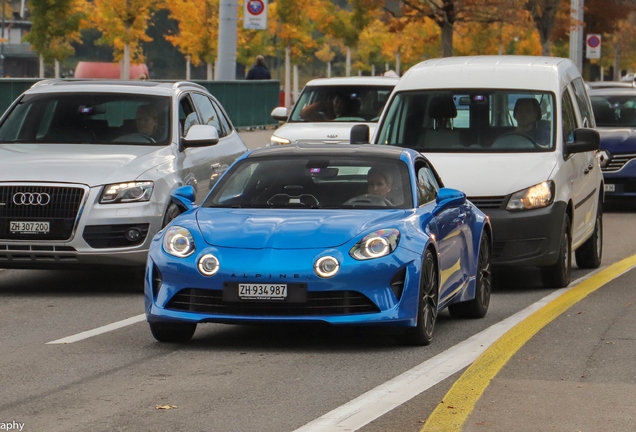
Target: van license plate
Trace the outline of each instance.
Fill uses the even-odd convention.
[[[604,191],[607,192],[615,192],[615,184],[605,184],[604,187]]]

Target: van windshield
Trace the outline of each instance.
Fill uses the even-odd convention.
[[[553,151],[555,147],[555,112],[554,94],[547,92],[528,92],[516,90],[459,89],[457,90],[437,90],[400,92],[392,99],[385,118],[377,135],[379,144],[411,148],[424,152],[538,152]]]

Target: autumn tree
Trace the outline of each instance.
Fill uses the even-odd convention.
[[[149,21],[153,14],[157,0],[93,0],[92,6],[90,10],[91,24],[102,33],[102,37],[96,42],[99,44],[113,46],[116,62],[123,61],[122,79],[130,79],[129,72],[131,62],[136,63],[143,63],[145,59],[141,44],[142,40],[146,42],[153,40],[146,33]]]
[[[44,77],[43,61],[55,61],[55,77],[59,78],[59,62],[76,52],[72,43],[81,43],[80,27],[85,23],[85,3],[81,0],[30,0],[29,5],[31,14],[30,19],[33,24],[28,34],[24,36],[23,40],[29,43],[36,53],[40,55],[40,77]]]
[[[219,8],[219,0],[163,0],[161,6],[169,10],[170,17],[178,22],[178,33],[164,36],[165,38],[179,49],[196,68],[204,60],[207,64],[207,79],[212,81],[212,66],[217,56],[218,40]],[[186,79],[190,79],[188,70]]]

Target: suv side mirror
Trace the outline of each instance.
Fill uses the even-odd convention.
[[[362,125],[356,125],[352,127],[350,134],[350,144],[369,144],[370,132],[368,125],[360,124]]]
[[[288,115],[287,108],[283,107],[277,107],[271,112],[271,116],[274,120],[278,121],[285,122],[288,120]]]
[[[192,125],[189,129],[187,135],[183,139],[183,148],[194,147],[200,147],[214,145],[219,142],[219,136],[216,127],[209,125]]]
[[[579,128],[574,131],[574,142],[566,143],[565,148],[567,154],[577,153],[591,151],[595,151],[600,149],[600,136],[597,130],[586,128]]]

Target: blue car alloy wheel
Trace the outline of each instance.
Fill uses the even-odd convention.
[[[337,326],[363,325],[388,326],[402,329],[409,344],[430,345],[439,311],[449,306],[453,315],[484,317],[490,301],[491,236],[488,219],[459,191],[446,188],[428,161],[416,151],[376,146],[270,147],[254,151],[236,162],[218,182],[200,207],[193,202],[193,193],[182,186],[172,194],[172,200],[182,212],[152,239],[145,278],[145,303],[147,319],[154,338],[162,342],[184,342],[192,338],[199,323],[325,323]]]

